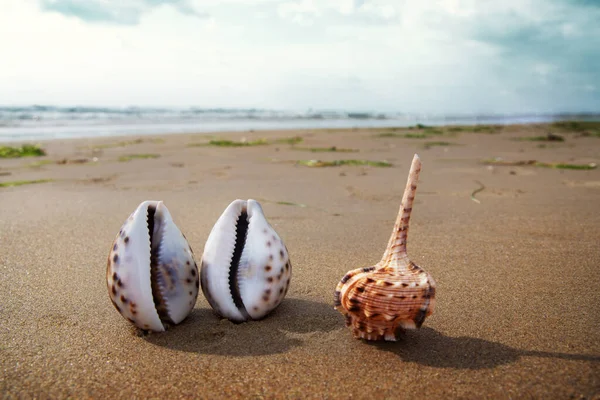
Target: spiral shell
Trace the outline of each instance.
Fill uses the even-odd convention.
[[[143,201],[123,224],[113,243],[108,260],[106,277],[109,296],[115,308],[130,322],[143,330],[164,331],[167,326],[177,324],[184,320],[194,307],[199,289],[199,276],[193,253],[186,239],[174,222],[168,210],[162,201]]]
[[[406,246],[409,221],[421,166],[420,158],[415,154],[410,170],[407,184],[394,228],[386,249],[380,262],[374,266],[355,269],[347,273],[337,286],[334,297],[335,308],[346,317],[346,325],[350,327],[354,337],[369,340],[380,340],[395,341],[399,333],[406,329],[420,328],[426,317],[432,315],[435,304],[435,282],[431,276],[407,257]]]
[[[214,225],[205,245],[201,266],[201,284],[203,292],[209,303],[217,313],[235,322],[261,319],[278,306],[286,295],[290,284],[292,268],[287,249],[280,237],[268,222],[258,201],[251,200],[235,200],[229,205]]]

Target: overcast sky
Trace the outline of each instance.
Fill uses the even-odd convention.
[[[448,113],[600,111],[600,0],[311,0],[283,1],[261,0],[0,0],[0,105],[50,104],[59,105],[246,107],[286,109],[335,109]]]

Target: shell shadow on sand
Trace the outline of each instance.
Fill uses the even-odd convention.
[[[163,333],[145,335],[144,339],[152,344],[180,351],[235,356],[253,356],[283,353],[294,347],[301,346],[304,341],[290,337],[287,332],[296,333],[327,332],[340,328],[338,315],[331,305],[314,301],[292,298],[284,299],[279,307],[260,321],[253,321],[236,324],[218,316],[209,308],[195,308],[185,321]]]
[[[409,331],[397,342],[369,342],[369,344],[382,350],[397,354],[404,362],[412,362],[427,366],[442,368],[467,369],[473,370],[490,368],[518,361],[522,357],[537,357],[596,362],[600,362],[600,356],[526,350],[514,348],[498,343],[476,338],[466,337],[454,337],[446,336],[432,328],[424,327],[416,331]]]

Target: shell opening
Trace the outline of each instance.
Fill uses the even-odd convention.
[[[157,214],[157,206],[149,204],[147,214],[147,221],[150,240],[150,264],[151,286],[153,300],[160,319],[162,323],[175,324],[169,316],[165,300],[163,297],[160,284],[165,280],[159,267],[159,255],[160,245],[162,241],[164,225],[161,213]]]
[[[246,243],[249,224],[249,218],[247,209],[244,205],[236,222],[236,234],[235,243],[232,256],[231,263],[229,267],[229,287],[233,302],[245,319],[251,319],[245,307],[241,296],[238,279],[238,272],[239,270],[241,257]]]

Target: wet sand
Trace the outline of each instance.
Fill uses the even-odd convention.
[[[0,182],[51,179],[47,182],[0,189],[0,393],[6,398],[407,398],[598,398],[600,387],[600,170],[565,170],[528,165],[484,165],[481,160],[499,157],[506,161],[536,160],[549,163],[600,163],[600,138],[562,132],[565,142],[516,141],[512,138],[546,135],[548,126],[509,126],[493,134],[466,131],[420,139],[374,136],[391,130],[322,130],[217,134],[219,138],[238,140],[304,138],[294,147],[284,142],[238,148],[197,146],[210,140],[204,135],[63,140],[41,143],[49,155],[41,158],[0,159]],[[163,200],[200,261],[205,240],[221,212],[235,198],[260,200],[268,219],[287,245],[293,266],[292,285],[283,303],[263,321],[235,324],[215,316],[201,292],[193,311],[184,322],[160,334],[143,334],[127,322],[111,305],[105,284],[106,256],[121,225],[143,199]],[[391,232],[413,154],[418,152],[424,164],[411,219],[408,248],[409,257],[437,280],[437,308],[420,330],[410,332],[397,343],[369,343],[354,339],[333,305],[333,289],[347,270],[378,263]],[[296,160],[357,159],[391,162],[392,167],[346,166],[311,168],[296,164]],[[360,151],[314,153],[301,148],[333,146]],[[155,154],[157,158],[118,159],[133,154]],[[424,142],[445,141],[453,144],[425,148]]]

